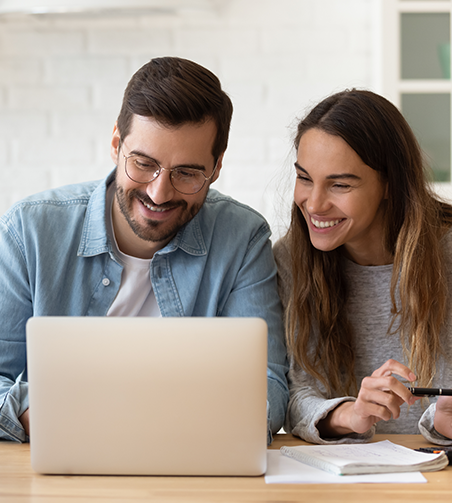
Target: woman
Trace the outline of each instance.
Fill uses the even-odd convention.
[[[368,91],[350,90],[333,95],[316,106],[298,126],[295,144],[297,152],[295,193],[289,232],[274,247],[278,265],[280,291],[286,314],[287,340],[291,363],[291,395],[285,429],[313,443],[366,441],[375,433],[422,433],[429,441],[444,445],[452,443],[452,397],[442,397],[430,405],[412,395],[406,386],[452,387],[452,298],[452,206],[440,201],[430,190],[424,174],[421,151],[411,130],[399,111],[384,98]]]

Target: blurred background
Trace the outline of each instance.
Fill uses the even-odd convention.
[[[235,105],[229,146],[220,178],[213,187],[255,208],[270,221],[275,239],[285,230],[292,194],[294,154],[292,144],[295,122],[317,102],[333,92],[352,87],[365,88],[391,95],[384,80],[385,50],[382,40],[387,37],[382,19],[381,0],[150,0],[151,8],[132,9],[133,0],[120,11],[104,9],[81,13],[26,14],[10,13],[7,0],[0,2],[0,215],[12,204],[28,194],[60,185],[102,178],[114,167],[109,154],[110,135],[120,107],[124,89],[133,73],[152,57],[172,55],[191,59],[207,67],[218,76]],[[399,106],[400,98],[397,88],[390,97]],[[444,0],[430,4],[450,4]],[[75,8],[78,0],[69,0]]]

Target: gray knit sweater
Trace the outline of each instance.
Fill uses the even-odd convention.
[[[344,258],[344,269],[349,291],[349,298],[346,309],[355,334],[355,371],[358,387],[363,378],[370,375],[386,361],[391,358],[406,364],[398,334],[387,335],[391,314],[390,288],[392,265],[376,266],[371,267],[361,266]],[[285,426],[285,430],[313,443],[338,443],[367,441],[376,433],[422,434],[428,441],[443,445],[450,445],[452,441],[436,432],[433,425],[436,398],[430,398],[430,406],[422,406],[420,399],[410,408],[403,404],[399,418],[379,422],[370,430],[363,434],[353,434],[338,438],[322,439],[315,425],[342,402],[355,400],[355,397],[328,397],[323,386],[297,366],[289,355],[291,362],[289,375],[290,397]],[[282,238],[274,245],[274,253],[278,268],[278,279],[280,296],[285,310],[291,290],[291,281],[290,258],[286,239]],[[437,373],[433,383],[434,387],[452,387],[452,307],[449,311],[444,330],[447,335],[447,347],[445,347],[445,357],[438,362]],[[448,251],[446,267],[449,287],[452,293],[452,231],[444,237],[444,243]]]

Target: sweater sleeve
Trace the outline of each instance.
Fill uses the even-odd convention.
[[[324,419],[334,409],[344,402],[355,401],[355,397],[349,396],[332,398],[328,398],[326,392],[318,382],[299,367],[295,362],[291,361],[289,376],[289,381],[290,397],[285,426],[285,430],[300,437],[304,440],[312,443],[323,444],[355,443],[369,441],[373,436],[375,432],[375,427],[362,434],[355,433],[338,437],[321,438],[317,426],[318,422]]]
[[[352,434],[335,438],[321,438],[316,424],[326,417],[328,413],[341,404],[348,401],[354,401],[355,397],[346,397],[328,398],[326,393],[321,384],[308,374],[295,363],[291,355],[289,355],[290,363],[290,369],[288,377],[290,394],[289,404],[284,428],[288,432],[298,436],[309,442],[320,444],[364,442],[370,440],[375,432],[375,427],[362,434]],[[278,287],[285,314],[287,313],[287,307],[291,292],[291,279],[290,254],[286,239],[282,238],[274,245],[274,254],[278,269]]]
[[[437,375],[432,387],[441,387],[443,382],[448,384],[452,378],[451,364],[452,358],[452,339],[450,335],[452,332],[452,319],[450,305],[449,306],[449,313],[446,318],[445,325],[443,330],[444,342],[445,359],[437,363],[438,367],[437,371]],[[436,397],[429,401],[435,401],[426,408],[421,417],[418,424],[419,430],[426,440],[437,445],[452,445],[452,439],[448,438],[437,432],[434,426],[434,419],[436,411]],[[444,256],[449,292],[449,300],[452,296],[452,231],[449,231],[444,237],[442,242],[445,250]]]
[[[419,422],[419,429],[421,433],[428,441],[438,445],[452,445],[452,440],[444,436],[436,431],[434,427],[434,419],[436,408],[436,403],[431,404],[423,414]]]

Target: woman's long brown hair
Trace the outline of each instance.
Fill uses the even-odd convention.
[[[392,317],[389,336],[399,333],[408,366],[416,373],[419,386],[429,386],[436,372],[436,362],[442,351],[441,332],[446,313],[448,295],[442,248],[440,241],[445,232],[452,224],[452,206],[441,201],[432,193],[426,178],[421,150],[411,129],[397,108],[384,98],[369,91],[352,90],[338,93],[322,101],[299,123],[294,143],[297,150],[302,134],[313,128],[341,137],[360,157],[365,164],[378,172],[388,188],[385,212],[385,247],[394,257],[391,287]],[[319,379],[330,393],[356,393],[357,386],[354,374],[354,333],[346,317],[347,287],[340,264],[341,248],[326,253],[311,246],[307,225],[299,208],[294,203],[288,236],[292,263],[293,289],[287,312],[287,345],[297,363],[310,374]]]

